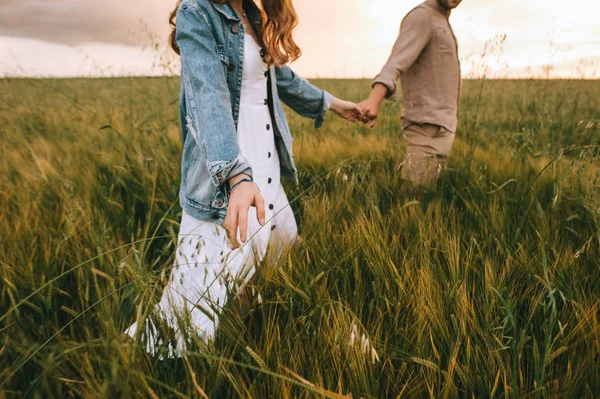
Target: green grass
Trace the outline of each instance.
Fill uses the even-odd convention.
[[[289,113],[301,185],[286,184],[304,241],[278,262],[269,257],[259,270],[257,284],[263,302],[251,297],[248,306],[230,306],[222,317],[215,342],[207,348],[192,348],[186,359],[163,361],[145,354],[144,347],[122,338],[121,331],[157,301],[171,266],[181,210],[177,204],[181,147],[178,123],[178,79],[123,79],[95,80],[0,80],[0,398],[7,397],[282,397],[496,397],[596,397],[600,391],[600,125],[600,81],[464,81],[459,128],[449,171],[436,192],[427,193],[420,203],[404,194],[398,173],[404,150],[399,124],[400,104],[385,104],[379,126],[373,131],[329,117],[324,129],[313,131],[311,122]],[[369,82],[324,80],[315,83],[343,98],[358,101],[368,94]],[[366,356],[361,349],[361,335],[371,342]],[[381,361],[373,363],[371,346]]]

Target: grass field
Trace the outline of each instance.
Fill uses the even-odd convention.
[[[178,79],[125,79],[94,80],[0,80],[0,398],[252,397],[257,398],[325,397],[381,398],[386,397],[542,397],[595,398],[600,391],[600,81],[464,81],[460,123],[450,168],[437,191],[426,194],[420,203],[402,193],[399,169],[404,149],[398,119],[400,104],[386,104],[378,127],[373,131],[329,117],[324,128],[314,131],[309,121],[289,113],[301,185],[286,184],[304,241],[278,262],[268,258],[258,272],[257,288],[263,301],[252,298],[247,306],[230,306],[223,314],[215,342],[201,351],[193,348],[185,359],[159,360],[120,336],[125,327],[158,300],[171,267],[181,211],[178,204],[180,137],[178,122]],[[368,81],[323,80],[314,82],[342,98],[359,101],[369,93]]]

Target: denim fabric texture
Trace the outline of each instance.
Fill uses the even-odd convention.
[[[190,215],[198,219],[223,224],[228,204],[227,180],[241,173],[253,176],[252,166],[240,153],[236,137],[239,112],[244,52],[244,40],[245,26],[240,23],[240,18],[228,3],[214,3],[209,0],[183,0],[176,15],[177,27],[176,40],[181,52],[181,77],[180,114],[183,147],[180,201],[182,208]],[[313,119],[315,128],[319,128],[324,122],[324,116],[333,99],[330,94],[314,86],[298,75],[290,67],[274,65],[268,69],[268,100],[282,176],[296,180],[297,173],[292,156],[292,137],[281,102],[292,110],[305,117]],[[252,0],[246,0],[243,4],[249,19],[260,38],[261,22],[261,13]]]

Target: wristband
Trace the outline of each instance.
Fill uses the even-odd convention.
[[[255,185],[255,186],[258,190],[260,193],[260,189],[259,188],[254,181],[248,178],[244,178],[234,184],[229,190],[229,194],[231,195],[231,194],[236,187],[240,184],[245,182],[249,182]]]

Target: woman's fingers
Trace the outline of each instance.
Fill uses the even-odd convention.
[[[265,204],[264,199],[260,193],[258,193],[255,198],[255,205],[256,209],[257,219],[260,225],[262,226],[266,223],[266,219]]]
[[[358,104],[353,104],[353,110],[352,110],[354,115],[358,115],[360,117],[364,117],[363,112],[361,108]]]
[[[243,206],[240,210],[239,215],[238,222],[240,234],[240,238],[242,243],[245,243],[247,238],[248,222],[248,213],[249,207]]]
[[[332,105],[331,110],[337,114],[344,119],[353,122],[357,120],[365,121],[365,116],[363,110],[361,106],[353,102],[336,99]]]
[[[256,208],[256,214],[258,221],[261,226],[265,225],[266,219],[265,205],[264,200],[257,187],[253,184],[244,182],[235,188],[230,197],[230,201],[224,225],[227,229],[232,250],[240,247],[238,240],[238,228],[239,230],[239,241],[245,243],[248,238],[248,216],[250,207],[253,206]]]
[[[248,236],[248,218],[249,210],[250,206],[243,205],[239,210],[238,215],[238,226],[240,234],[240,238],[242,243],[246,243]],[[254,199],[253,204],[256,208],[257,220],[262,227],[266,221],[266,216],[264,200],[261,194],[257,192]]]
[[[237,240],[238,220],[238,211],[233,206],[227,211],[231,215],[228,222],[225,226],[228,232],[231,248],[231,249],[235,249],[239,247],[239,244]]]
[[[360,106],[357,104],[350,102],[349,103],[349,109],[348,109],[350,116],[348,119],[352,122],[355,122],[358,118],[358,120],[362,120],[364,117],[363,112]]]

